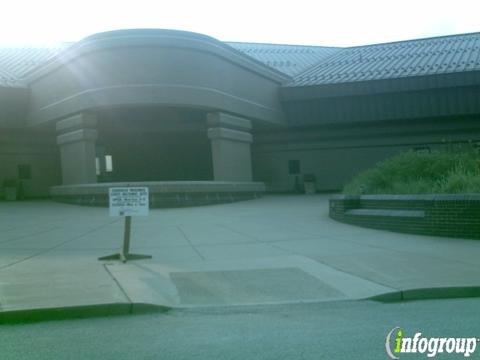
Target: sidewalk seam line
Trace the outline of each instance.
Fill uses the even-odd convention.
[[[181,226],[177,225],[176,227],[182,234],[185,239],[189,244],[191,247],[197,254],[202,260],[206,260],[205,258],[193,244],[185,233],[181,228]]]
[[[335,270],[354,277],[379,285],[383,287],[389,288],[395,290],[400,290],[389,285],[378,282],[352,273],[336,267],[326,263],[320,260],[314,259],[308,256],[303,255],[297,252],[286,249],[279,245],[278,244],[264,241],[261,240],[252,235],[240,232],[222,224],[220,226],[238,234],[249,237],[253,239],[259,243],[266,244],[272,247],[288,253],[293,255],[304,256],[310,259],[323,265],[331,268]]]
[[[351,272],[349,272],[334,266],[323,261],[318,259],[315,259],[309,256],[296,252],[291,253],[299,256],[303,256],[310,259],[311,260],[319,263],[323,265],[331,268],[335,270],[360,279],[388,288],[399,291],[401,291],[401,289],[400,288],[396,288],[390,285],[386,284],[360,276]],[[283,247],[276,245],[280,248],[282,248]]]
[[[46,230],[40,231],[36,233],[14,237],[6,240],[0,241],[0,245],[1,243],[2,245],[13,241],[21,240],[27,238],[36,236],[50,232],[56,230],[60,229],[62,228],[58,226]]]
[[[397,288],[387,284],[373,280],[367,278],[354,273],[350,272],[344,270],[331,265],[320,260],[314,259],[308,256],[305,257],[307,257],[314,261],[316,261],[322,264],[340,272],[342,272],[351,276],[356,277],[375,284],[388,288],[399,291],[403,291],[402,290],[401,288]]]
[[[20,259],[8,264],[0,266],[0,271],[10,267],[17,264],[24,262],[41,255],[49,252],[66,244],[80,239],[94,232],[114,223],[119,221],[120,220],[116,220],[110,222],[106,224],[103,224],[80,235],[62,242],[55,245],[51,247],[35,253],[28,256],[24,258]]]
[[[133,311],[133,304],[132,300],[129,296],[126,291],[121,285],[120,283],[111,272],[108,268],[107,265],[108,264],[103,264],[103,266],[106,271],[124,295],[129,303],[129,313],[132,313]]]
[[[256,236],[233,229],[228,226],[223,224],[219,224],[219,226],[224,228],[230,231],[249,238],[253,239],[255,244],[262,244],[287,253],[288,254],[293,254],[290,250],[282,248],[273,243],[277,242],[275,241],[266,241],[262,240],[257,237]]]

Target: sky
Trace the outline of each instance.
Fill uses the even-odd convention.
[[[434,36],[480,31],[480,1],[466,0],[447,1],[413,0],[394,1],[360,0],[356,1],[334,0],[325,1],[295,0],[282,1],[240,0],[233,1],[201,0],[197,1],[175,0],[166,1],[136,0],[122,1],[94,0],[39,0],[35,1],[5,0],[0,3],[0,45],[25,44],[47,44],[76,41],[94,33],[125,28],[162,28],[186,30],[206,34],[223,41],[258,42],[292,44],[336,46],[353,46]]]

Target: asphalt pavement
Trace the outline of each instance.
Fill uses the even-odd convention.
[[[340,301],[300,304],[212,307],[188,309],[175,309],[160,315],[156,314],[44,322],[29,324],[0,326],[0,340],[1,358],[6,360],[37,359],[115,359],[223,359],[242,360],[353,359],[365,360],[388,359],[385,347],[386,336],[395,327],[401,327],[405,336],[412,337],[419,331],[427,340],[433,337],[480,338],[480,299],[447,299],[389,303],[381,303],[370,301]],[[422,354],[400,354],[399,359],[428,359],[426,352]],[[461,354],[450,354],[443,352],[438,358],[466,358]],[[480,349],[475,349],[469,358],[480,359]]]

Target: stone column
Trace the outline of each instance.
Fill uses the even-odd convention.
[[[211,145],[214,175],[214,180],[219,181],[252,181],[251,149],[252,137],[251,133],[252,125],[250,120],[223,113],[217,112],[207,114],[208,136],[211,141]]]
[[[57,143],[60,149],[63,185],[78,184],[97,183],[95,160],[95,142],[97,138],[97,131],[96,129],[97,121],[93,115],[79,114],[74,116],[58,121],[56,125],[57,134]]]

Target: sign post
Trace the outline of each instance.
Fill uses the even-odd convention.
[[[149,210],[149,192],[148,187],[117,187],[113,188],[109,188],[109,212],[111,217],[116,217],[120,216],[125,218],[124,229],[124,236],[122,249],[120,253],[101,257],[97,260],[120,260],[125,263],[127,260],[148,259],[153,257],[149,255],[133,254],[130,253],[130,247],[131,225],[132,216],[148,216]]]

